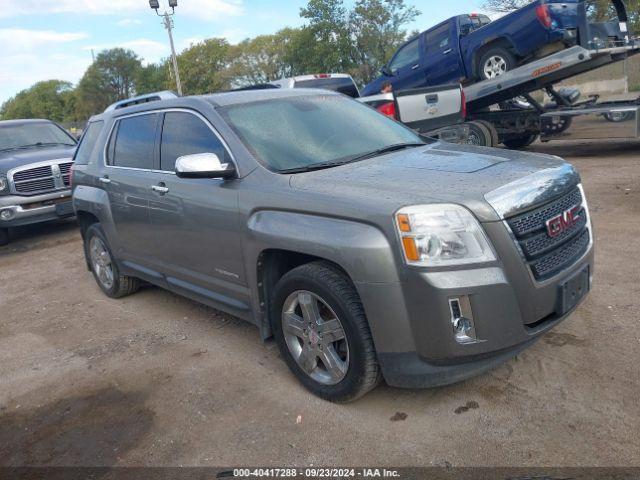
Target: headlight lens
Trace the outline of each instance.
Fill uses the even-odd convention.
[[[6,193],[8,190],[8,183],[6,178],[1,176],[0,177],[0,193]]]
[[[459,265],[495,261],[496,257],[482,228],[473,215],[462,206],[450,204],[436,204],[405,207],[398,211],[396,215],[396,226],[401,239],[405,259],[408,264],[418,266],[440,266]]]

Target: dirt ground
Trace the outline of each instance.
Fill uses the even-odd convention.
[[[262,344],[255,327],[162,290],[150,288],[118,302],[102,295],[84,264],[80,236],[73,222],[17,230],[12,245],[0,249],[0,465],[165,466],[327,465],[452,466],[640,466],[640,326],[640,143],[570,144],[536,145],[531,149],[561,155],[573,162],[582,174],[596,226],[597,259],[594,291],[578,312],[526,352],[492,372],[454,386],[422,391],[405,391],[382,386],[357,402],[343,407],[324,402],[307,393],[287,370],[273,343]]]

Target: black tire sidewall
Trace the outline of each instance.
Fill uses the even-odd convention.
[[[108,296],[115,299],[119,289],[119,281],[120,276],[118,267],[109,244],[99,224],[92,224],[87,230],[85,236],[84,245],[85,255],[95,280],[101,290]],[[97,276],[91,258],[89,250],[90,241],[94,236],[99,238],[103,243],[111,258],[114,281],[110,289],[105,288]]]
[[[487,127],[483,124],[477,121],[467,122],[471,134],[472,129],[476,131],[474,133],[480,134],[484,139],[484,145],[478,145],[469,143],[469,145],[483,147],[490,147],[492,142],[491,133]]]
[[[0,228],[0,246],[5,246],[9,244],[10,242],[9,229],[7,228]]]
[[[482,54],[479,60],[477,68],[477,75],[480,80],[486,80],[489,78],[484,75],[484,66],[488,58],[492,56],[498,56],[502,57],[505,61],[507,65],[507,71],[511,71],[515,65],[515,59],[512,53],[505,48],[501,47],[492,47]]]
[[[324,399],[332,401],[348,401],[354,392],[358,390],[366,374],[365,369],[365,345],[352,318],[353,314],[349,307],[339,295],[330,288],[312,277],[296,272],[292,272],[281,279],[276,287],[271,305],[271,315],[274,337],[287,364],[304,386],[313,393]],[[282,310],[284,303],[290,294],[300,290],[310,291],[321,297],[334,311],[339,318],[345,333],[349,351],[349,366],[345,378],[339,383],[335,385],[325,385],[315,381],[303,371],[291,354],[285,341],[282,326]]]

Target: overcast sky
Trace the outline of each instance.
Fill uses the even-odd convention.
[[[114,47],[131,48],[148,63],[168,56],[169,49],[166,33],[146,0],[1,0],[0,15],[0,103],[36,82],[52,78],[77,82],[91,62],[91,52]],[[175,35],[178,51],[199,40],[214,37],[225,37],[232,43],[260,34],[272,33],[286,26],[300,26],[299,9],[306,4],[306,0],[179,0],[175,21]],[[459,14],[480,11],[481,0],[407,0],[408,4],[416,6],[423,14],[408,28],[423,30],[448,17]]]

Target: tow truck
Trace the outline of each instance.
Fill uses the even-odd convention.
[[[623,0],[611,0],[617,12],[617,21],[589,23],[583,14],[579,28],[579,44],[518,67],[499,76],[468,85],[448,85],[401,91],[364,97],[359,100],[396,119],[423,134],[440,137],[445,140],[461,141],[482,146],[496,146],[503,143],[507,148],[519,149],[531,144],[538,138],[545,142],[557,139],[581,138],[586,139],[596,138],[603,133],[609,138],[640,138],[640,97],[634,100],[600,102],[597,95],[579,103],[580,92],[555,88],[559,83],[580,74],[622,61],[640,53],[640,39],[632,37],[628,30],[628,16]],[[539,90],[546,92],[552,101],[546,104],[537,101],[531,94]],[[622,39],[613,42],[607,32],[623,33],[617,37]]]

